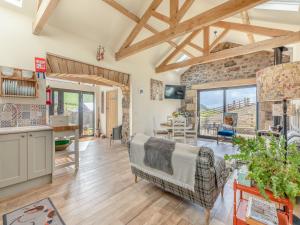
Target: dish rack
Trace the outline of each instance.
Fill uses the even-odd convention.
[[[2,67],[0,71],[0,96],[5,97],[13,97],[32,98],[36,98],[39,96],[38,89],[38,81],[35,72],[18,69],[14,68]]]

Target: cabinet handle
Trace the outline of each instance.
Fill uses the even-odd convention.
[[[31,137],[34,135],[30,134],[28,135]]]
[[[21,135],[22,138],[26,137],[24,136],[26,135]]]

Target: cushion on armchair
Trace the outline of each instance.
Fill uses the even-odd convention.
[[[218,135],[231,137],[232,136],[236,135],[235,134],[234,130],[220,130],[219,132],[218,130]]]

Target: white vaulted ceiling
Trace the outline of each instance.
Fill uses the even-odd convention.
[[[135,24],[134,22],[123,15],[101,0],[60,0],[58,5],[50,19],[48,24],[90,40],[96,41],[111,49],[114,53],[117,51],[131,31]],[[249,14],[252,24],[296,31],[300,31],[300,12],[287,12],[270,10],[250,9]],[[169,53],[171,49],[170,45],[164,43],[158,46],[142,52],[133,57],[143,57],[153,65],[157,64]],[[196,0],[183,19],[187,19],[226,1],[224,0]],[[119,3],[138,16],[141,17],[146,9],[153,0],[115,0]],[[34,18],[35,10],[35,0],[23,0],[23,8],[12,6],[3,0],[0,0],[0,7],[6,7]],[[248,40],[245,33],[230,31],[223,40],[234,42],[241,44],[247,44]],[[160,31],[168,27],[162,22],[152,18],[147,22]],[[169,10],[168,6],[169,0],[164,0],[158,9],[160,13],[168,14]],[[144,28],[138,38],[139,40],[152,34]],[[241,23],[241,17],[238,15],[227,20]],[[221,32],[219,29],[211,28],[211,37],[214,38],[214,30]],[[193,41],[200,44],[202,39],[201,35]],[[179,43],[183,36],[174,40],[175,42]],[[264,37],[255,36],[256,40],[262,40]],[[41,34],[41,35],[48,30],[46,26]],[[194,49],[190,49],[191,52],[197,53]]]

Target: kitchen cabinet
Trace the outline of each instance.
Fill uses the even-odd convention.
[[[2,134],[0,132],[0,189],[12,185],[17,184],[35,179],[52,173],[53,153],[53,134],[52,130],[45,130],[29,131],[20,133]]]
[[[22,182],[27,180],[27,136],[26,132],[21,134],[16,134],[0,135],[0,188],[14,184]]]
[[[50,174],[52,170],[52,140],[53,140],[51,131],[41,131],[39,132],[32,132],[28,133],[28,179],[31,179],[45,175]]]

